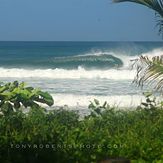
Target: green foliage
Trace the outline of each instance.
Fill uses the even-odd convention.
[[[163,56],[155,56],[150,59],[149,57],[145,56],[141,56],[134,64],[136,65],[137,73],[135,80],[135,81],[139,86],[143,86],[145,84],[155,85],[154,88],[162,93],[163,89]]]
[[[74,163],[79,162],[77,163],[97,162],[106,158],[126,158],[132,160],[140,160],[136,162],[151,162],[157,162],[157,160],[163,160],[163,110],[158,108],[154,110],[156,114],[152,114],[144,109],[140,109],[132,111],[126,110],[120,110],[107,108],[105,103],[104,111],[99,112],[100,116],[94,116],[94,114],[81,120],[78,114],[73,111],[68,111],[61,109],[48,112],[45,112],[41,109],[32,108],[27,115],[20,110],[9,115],[0,117],[0,162],[17,163],[27,162],[30,163],[34,162],[65,163],[69,162]],[[101,106],[98,101],[94,101],[92,106]]]
[[[38,108],[40,107],[39,103],[46,104],[49,106],[52,106],[54,102],[52,97],[49,93],[45,92],[42,92],[42,91],[38,89],[34,89],[33,87],[26,87],[25,83],[23,82],[19,84],[17,81],[12,82],[14,83],[1,84],[0,87],[0,108],[1,112],[5,115],[7,115],[24,107],[25,108]]]
[[[152,110],[157,109],[156,97],[152,97],[152,93],[151,92],[147,92],[145,93],[144,94],[145,98],[146,96],[146,101],[141,103],[141,107],[145,109],[146,110]]]
[[[91,101],[89,106],[87,107],[90,109],[91,113],[89,117],[91,116],[92,117],[102,116],[101,115],[104,110],[111,108],[110,107],[107,103],[106,100],[103,105],[100,105],[100,102],[96,99],[95,98],[93,102]]]

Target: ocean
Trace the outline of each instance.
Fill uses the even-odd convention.
[[[83,108],[88,106],[91,100],[97,99],[102,103],[106,101],[111,105],[122,107],[137,106],[144,98],[142,95],[143,91],[152,89],[147,87],[143,90],[139,88],[132,82],[136,74],[136,70],[131,68],[132,63],[131,61],[141,55],[160,55],[163,51],[163,42],[0,42],[0,81],[4,82],[8,82],[16,80],[25,82],[29,85],[49,92],[54,97],[54,106],[62,106],[67,105],[74,108]]]

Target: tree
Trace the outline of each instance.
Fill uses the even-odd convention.
[[[155,88],[158,92],[159,91],[163,92],[163,56],[161,53],[159,56],[155,56],[150,58],[147,56],[140,56],[140,58],[136,60],[135,61],[137,70],[137,74],[135,80],[134,80],[139,86],[143,86],[145,83],[149,84],[154,83],[155,85],[154,89]],[[112,1],[116,3],[123,2],[132,2],[140,4],[145,6],[155,11],[156,15],[157,20],[158,18],[156,25],[159,26],[159,34],[162,34],[163,36],[163,0],[114,0]]]

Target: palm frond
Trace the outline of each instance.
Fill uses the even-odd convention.
[[[150,58],[146,56],[142,56],[138,59],[136,60],[134,65],[136,65],[137,69],[137,74],[134,81],[135,82],[140,86],[143,86],[145,83],[150,84],[155,84],[155,89],[158,90],[163,90],[163,55],[161,56],[156,56],[150,59]],[[111,0],[116,3],[123,2],[132,2],[140,4],[148,7],[149,8],[153,9],[156,13],[157,24],[155,25],[159,27],[159,34],[162,34],[163,36],[163,0]]]
[[[136,77],[134,81],[135,82],[140,86],[143,86],[145,84],[152,84],[156,85],[153,87],[157,90],[163,90],[163,55],[161,56],[157,56],[153,57],[150,59],[146,56],[142,56],[136,61],[137,73]]]

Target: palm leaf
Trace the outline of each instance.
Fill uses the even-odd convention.
[[[163,90],[163,55],[161,56],[156,56],[152,58],[151,59],[146,56],[142,56],[138,59],[135,61],[137,69],[137,74],[134,81],[135,82],[140,86],[142,86],[146,83],[151,84],[155,84],[155,89],[158,90]],[[152,9],[156,12],[157,24],[155,25],[159,26],[159,34],[163,34],[163,0],[111,0],[116,3],[121,2],[132,2],[140,4]]]
[[[142,86],[146,83],[147,84],[152,84],[156,85],[153,87],[157,90],[163,90],[163,55],[161,56],[156,56],[150,59],[146,56],[142,56],[138,59],[140,60],[136,60],[137,73],[136,77],[134,81],[135,82],[140,86]]]

